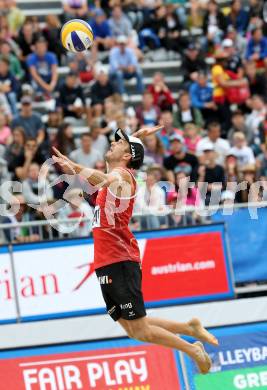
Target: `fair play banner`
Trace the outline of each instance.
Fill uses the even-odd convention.
[[[28,350],[18,352],[0,353],[0,372],[1,386],[6,389],[27,390],[43,390],[47,389],[60,390],[94,389],[103,390],[148,390],[169,389],[182,390],[174,353],[172,350],[153,345],[141,345],[132,341],[120,340],[113,342],[102,342],[71,345],[59,347],[52,347]]]
[[[223,224],[214,226],[185,229],[180,229],[146,233],[137,235],[143,266],[143,285],[144,295],[147,307],[162,306],[169,304],[178,304],[182,302],[224,298],[233,295],[233,287],[225,242]],[[104,313],[105,307],[99,284],[95,275],[93,267],[93,239],[73,239],[59,241],[39,243],[14,245],[13,249],[16,283],[20,313],[24,320],[76,315]]]
[[[267,323],[245,325],[211,330],[218,339],[220,344],[217,349],[208,345],[205,346],[213,361],[213,365],[210,373],[204,376],[199,374],[190,360],[185,357],[186,363],[187,383],[188,381],[191,390],[226,390],[267,389]]]
[[[12,272],[11,259],[7,245],[0,248],[0,323],[16,322],[17,313],[13,281]]]

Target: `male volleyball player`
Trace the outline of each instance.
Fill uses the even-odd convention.
[[[94,246],[94,266],[106,305],[108,313],[114,321],[118,321],[125,330],[129,337],[145,342],[161,345],[185,352],[195,361],[201,373],[206,374],[211,366],[211,360],[206,352],[201,341],[209,343],[216,346],[218,342],[214,336],[204,329],[199,320],[195,318],[186,323],[182,323],[146,316],[145,306],[141,289],[141,266],[139,248],[136,240],[128,226],[133,210],[134,201],[137,189],[136,182],[131,169],[138,169],[142,166],[144,157],[144,147],[140,139],[159,130],[160,126],[150,128],[143,128],[130,137],[119,128],[115,134],[115,139],[105,157],[108,169],[106,173],[78,165],[63,155],[56,148],[53,158],[55,162],[59,163],[65,172],[80,175],[99,190],[96,201],[93,226]],[[180,338],[177,334],[188,335],[201,340],[192,344]]]

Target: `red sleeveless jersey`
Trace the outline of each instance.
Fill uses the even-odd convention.
[[[119,262],[128,260],[133,261],[140,262],[140,255],[137,241],[129,228],[129,222],[132,216],[133,209],[136,193],[136,183],[135,179],[129,170],[126,170],[132,175],[134,187],[134,193],[132,197],[128,198],[117,198],[107,186],[99,190],[96,200],[96,204],[94,214],[93,228],[94,246],[94,265],[95,269]]]

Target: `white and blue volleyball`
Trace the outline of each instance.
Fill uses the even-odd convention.
[[[67,22],[62,26],[61,33],[61,41],[64,48],[72,52],[80,52],[88,50],[93,43],[94,37],[92,29],[90,25],[84,21],[79,19],[74,19]]]

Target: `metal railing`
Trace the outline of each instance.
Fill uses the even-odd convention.
[[[250,202],[252,203],[229,204],[201,207],[187,206],[183,206],[176,209],[167,208],[161,213],[156,214],[146,213],[134,213],[130,225],[131,229],[135,231],[144,231],[170,228],[174,227],[202,224],[206,224],[210,223],[212,215],[221,210],[224,215],[229,215],[239,209],[244,208],[248,209],[252,219],[257,219],[257,209],[267,206],[267,202]],[[25,237],[33,236],[35,241],[52,240],[85,236],[90,236],[92,229],[92,219],[86,218],[74,218],[60,219],[56,218],[47,220],[27,221],[12,223],[0,223],[0,231],[3,235],[0,238],[0,243],[12,242],[17,241],[12,238],[16,229],[26,229]],[[88,224],[88,233],[80,234],[79,226],[82,224]],[[9,232],[10,240],[6,240],[4,232]]]

